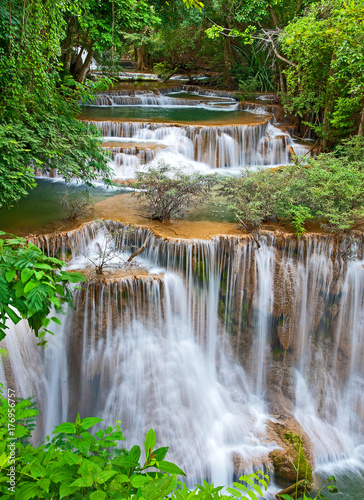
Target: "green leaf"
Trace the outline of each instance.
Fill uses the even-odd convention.
[[[92,486],[93,482],[93,478],[90,476],[82,476],[82,477],[77,479],[70,484],[70,487],[88,487]]]
[[[172,476],[165,476],[150,483],[142,490],[142,494],[145,500],[155,500],[163,498],[171,491],[173,487],[174,477]]]
[[[252,491],[250,490],[249,492],[248,490],[246,494],[253,500],[257,500],[257,498],[256,494]]]
[[[168,473],[181,475],[185,476],[185,473],[176,465],[170,462],[166,461],[161,461],[156,464],[157,468],[163,472]]]
[[[61,433],[64,434],[75,434],[76,432],[76,428],[75,424],[67,422],[68,423],[65,423],[61,424],[54,429],[53,434]]]
[[[43,479],[38,480],[36,484],[40,487],[45,491],[48,493],[49,492],[50,482],[51,482],[50,479],[46,478],[41,478]]]
[[[38,269],[51,270],[53,269],[50,265],[43,263],[37,263],[33,266]]]
[[[34,274],[34,272],[33,270],[28,268],[23,268],[21,272],[21,280],[23,283],[27,282],[30,277]]]
[[[150,429],[147,433],[145,438],[144,445],[146,457],[148,458],[149,455],[154,448],[156,443],[156,437],[155,433],[153,429]]]
[[[242,495],[243,494],[239,491],[233,488],[229,487],[226,488],[226,490],[234,497],[238,497],[239,499]]]
[[[9,271],[5,273],[5,277],[7,281],[8,282],[10,283],[14,278],[16,274],[16,271],[14,270],[10,270],[12,271]]]
[[[253,487],[257,493],[261,496],[263,496],[263,493],[261,489],[258,484],[255,484]]]
[[[103,471],[97,475],[95,479],[96,483],[101,484],[102,484],[109,480],[109,479],[117,474],[118,474],[118,472],[114,470],[109,470],[107,471]]]
[[[282,494],[278,495],[278,497],[284,500],[292,500],[292,497],[290,495],[286,494]]]
[[[3,306],[5,312],[14,324],[17,324],[22,318],[17,315],[12,308],[6,305]]]
[[[158,462],[164,459],[167,453],[169,448],[167,447],[161,447],[154,451],[153,453],[155,461]]]
[[[25,285],[24,290],[24,294],[25,294],[39,285],[39,282],[37,281],[31,280]]]
[[[78,486],[74,486],[72,487],[68,484],[61,484],[60,487],[60,500],[61,500],[65,497],[70,496],[72,499],[72,495],[80,488]]]
[[[130,479],[127,475],[123,474],[118,474],[118,475],[115,479],[115,481],[121,484],[129,483]]]
[[[28,500],[36,498],[42,498],[43,496],[43,492],[44,490],[39,487],[36,483],[32,482],[28,482],[24,484],[17,488],[17,495],[19,499],[24,500]]]
[[[141,450],[139,446],[138,445],[134,445],[130,450],[128,454],[129,458],[130,459],[138,463],[141,455]]]
[[[327,486],[328,491],[333,494],[333,493],[337,493],[339,492],[337,487],[332,485],[328,485],[330,486]]]
[[[114,459],[112,463],[115,465],[124,467],[129,468],[134,468],[139,466],[139,463],[134,460],[130,459],[127,455],[122,455]]]
[[[132,486],[136,488],[139,488],[145,484],[151,481],[151,478],[146,477],[148,476],[140,475],[135,475],[137,476],[133,476],[130,478]]]
[[[108,497],[107,496],[106,492],[98,490],[90,494],[90,500],[103,500]]]
[[[81,424],[82,428],[86,430],[91,427],[96,425],[103,420],[101,418],[93,417],[88,417],[81,420]],[[51,318],[53,321],[58,318]],[[62,324],[59,321],[58,319],[58,324]]]

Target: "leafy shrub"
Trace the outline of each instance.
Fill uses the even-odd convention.
[[[239,82],[239,90],[242,92],[245,99],[253,100],[255,97],[255,92],[259,90],[258,89],[259,85],[256,77],[250,76],[252,77],[247,77],[246,79]]]
[[[231,203],[231,208],[251,227],[258,226],[261,222],[278,218],[282,218],[291,222],[298,237],[304,233],[304,223],[308,220],[313,219],[321,222],[322,227],[333,232],[347,230],[356,225],[363,223],[364,213],[364,139],[360,137],[355,137],[343,143],[335,152],[323,154],[309,160],[307,165],[297,162],[292,166],[253,172],[245,169],[241,178],[224,179],[221,183],[219,190]]]
[[[93,434],[88,430],[103,420],[98,418],[82,418],[78,415],[75,423],[62,423],[53,431],[54,437],[49,443],[36,447],[21,440],[31,435],[27,424],[38,412],[32,408],[32,403],[26,400],[19,402],[13,401],[11,389],[9,400],[3,397],[0,390],[0,482],[0,490],[3,500],[14,497],[22,500],[39,499],[47,500],[68,499],[84,499],[95,500],[133,498],[152,500],[171,498],[179,500],[193,497],[197,499],[232,498],[255,500],[263,494],[261,487],[266,489],[268,477],[261,472],[240,478],[245,484],[236,482],[231,490],[232,496],[220,495],[221,487],[215,487],[205,481],[191,492],[185,485],[177,481],[177,475],[184,476],[184,472],[176,465],[165,460],[169,447],[155,448],[156,436],[152,428],[147,432],[144,443],[145,461],[140,462],[141,450],[137,445],[128,450],[117,448],[117,444],[124,440],[119,422]],[[249,497],[243,496],[244,492],[249,492]],[[13,451],[9,454],[9,445]]]
[[[90,198],[88,189],[81,192],[70,194],[67,189],[66,193],[60,201],[60,205],[63,206],[67,213],[67,217],[70,221],[74,221],[77,219],[87,211],[87,208],[90,204]]]
[[[30,327],[38,338],[42,338],[46,332],[51,333],[47,328],[51,320],[56,323],[61,323],[57,317],[47,318],[53,307],[60,311],[63,303],[72,303],[72,294],[69,284],[86,280],[80,273],[71,273],[61,270],[65,263],[55,258],[46,256],[38,247],[22,238],[14,236],[10,239],[0,239],[0,340],[5,337],[6,322],[8,318],[16,325],[22,318],[26,319]],[[45,340],[37,345],[46,345]],[[0,231],[0,236],[6,236],[4,232]]]
[[[173,69],[171,65],[165,62],[161,62],[154,64],[153,69],[154,72],[158,77],[162,78],[166,76],[170,73],[172,73]]]
[[[197,173],[190,175],[183,173],[181,169],[175,168],[161,162],[157,168],[152,167],[143,172],[137,172],[137,180],[134,185],[139,191],[134,194],[140,199],[147,201],[147,209],[152,219],[163,221],[182,216],[186,210],[192,206],[208,199],[212,186],[216,182],[214,177],[201,175]]]
[[[223,492],[223,486],[215,486],[202,479],[202,484],[191,490],[181,481],[177,481],[177,476],[185,476],[184,472],[175,464],[165,460],[169,447],[156,448],[156,436],[152,428],[147,432],[144,442],[145,461],[141,461],[141,448],[136,445],[129,450],[117,447],[124,439],[118,420],[115,426],[108,426],[105,430],[100,429],[93,434],[88,429],[101,423],[103,419],[91,417],[81,419],[78,414],[75,423],[62,423],[53,430],[54,438],[46,443],[36,447],[29,443],[34,425],[34,419],[39,414],[31,400],[17,400],[13,390],[8,389],[7,399],[2,395],[3,385],[0,383],[0,493],[3,500],[13,498],[21,500],[41,499],[46,500],[76,499],[105,500],[135,499],[148,500],[170,499],[175,500],[210,500],[221,499],[258,500],[268,488],[269,476],[260,471],[241,477]],[[324,483],[314,499],[327,500],[323,493],[325,489],[331,493],[337,493],[335,477],[331,476]],[[283,494],[279,496],[284,500],[294,500],[289,494]],[[294,498],[310,499],[304,494]]]

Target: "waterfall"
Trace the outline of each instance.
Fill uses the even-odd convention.
[[[160,143],[168,148],[160,153],[160,157],[164,158],[168,153],[180,155],[179,162],[194,161],[211,169],[231,167],[236,167],[262,165],[283,165],[289,163],[289,154],[287,144],[292,142],[289,135],[271,124],[265,123],[257,125],[196,126],[192,125],[172,125],[161,123],[118,122],[112,121],[91,121],[102,133],[105,140],[126,139],[133,141]],[[196,170],[200,167],[195,165]]]
[[[217,237],[211,240],[172,240],[157,238],[145,228],[124,233],[121,249],[127,243],[138,248],[150,234],[148,248],[137,259],[136,277],[113,278],[103,283],[89,283],[84,289],[76,291],[76,313],[66,312],[44,352],[37,349],[33,337],[22,324],[12,327],[3,343],[9,351],[9,366],[4,368],[8,379],[15,373],[17,396],[36,395],[42,418],[38,438],[61,421],[74,418],[79,410],[82,416],[101,416],[108,425],[120,418],[129,445],[140,441],[147,428],[155,427],[160,445],[172,445],[170,458],[184,468],[193,482],[205,476],[220,485],[232,482],[233,474],[269,463],[269,453],[276,445],[267,436],[265,423],[282,415],[295,417],[311,440],[317,468],[333,472],[354,457],[356,466],[363,469],[364,428],[363,424],[364,296],[363,237],[351,239],[313,234],[300,239],[262,231],[259,236],[260,250],[250,237]],[[79,268],[87,263],[82,254],[91,253],[95,241],[103,238],[103,229],[95,222],[68,233],[39,236],[33,240],[52,255],[73,256],[70,267]],[[110,222],[113,228],[124,228],[120,222]]]
[[[212,94],[209,99],[197,99],[179,98],[165,95],[161,93],[149,92],[144,92],[142,93],[137,93],[125,95],[125,93],[119,94],[112,93],[99,95],[94,104],[96,106],[159,106],[198,107],[215,106],[219,104],[230,105],[233,110],[236,106],[236,102],[234,99],[227,97],[218,97]],[[195,93],[197,97],[199,94]]]

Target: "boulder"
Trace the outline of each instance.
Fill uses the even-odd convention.
[[[276,476],[293,483],[305,480],[311,483],[312,479],[313,455],[310,441],[300,428],[297,422],[293,418],[283,417],[283,422],[277,422],[269,421],[268,426],[268,434],[272,440],[276,442],[279,447],[271,452],[269,456],[273,464]]]

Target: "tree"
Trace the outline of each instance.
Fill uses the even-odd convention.
[[[134,193],[139,199],[146,200],[148,213],[152,219],[159,220],[163,222],[172,218],[179,217],[185,213],[191,206],[207,200],[212,186],[215,182],[215,178],[211,176],[206,176],[196,173],[192,175],[185,174],[181,170],[162,163],[156,168],[152,167],[145,171],[141,171],[137,172],[137,180],[134,186],[138,191]]]
[[[364,54],[363,50],[364,34],[364,1],[356,0],[347,3],[341,0],[325,0],[312,6],[306,15],[288,24],[281,37],[282,51],[287,58],[294,63],[286,67],[287,87],[287,95],[285,102],[287,111],[304,116],[313,113],[314,117],[310,122],[310,126],[322,140],[322,149],[327,149],[343,137],[353,133],[363,134],[364,118]]]
[[[5,28],[0,34],[0,208],[10,206],[36,185],[32,175],[33,169],[39,167],[44,169],[57,168],[59,173],[67,180],[78,178],[89,184],[96,178],[103,177],[108,183],[109,171],[106,158],[100,147],[101,139],[98,130],[76,119],[81,109],[79,103],[90,100],[96,91],[106,86],[103,82],[85,86],[79,84],[69,77],[62,79],[60,72],[60,40],[63,36],[65,27],[64,16],[71,4],[67,2],[58,2],[35,0],[31,2],[23,2],[19,0],[10,0],[6,9],[2,3],[0,10],[0,25]]]
[[[51,333],[48,327],[51,321],[60,324],[59,318],[54,317],[48,318],[51,310],[62,311],[62,304],[72,304],[72,292],[69,284],[86,280],[80,273],[71,273],[61,270],[65,263],[53,257],[47,257],[38,247],[22,238],[14,236],[9,239],[0,239],[0,340],[5,337],[7,326],[6,322],[9,318],[15,325],[22,319],[26,319],[35,336],[41,339],[46,332]],[[38,345],[46,346],[46,341],[42,340]],[[0,230],[0,236],[5,237],[5,233]]]

